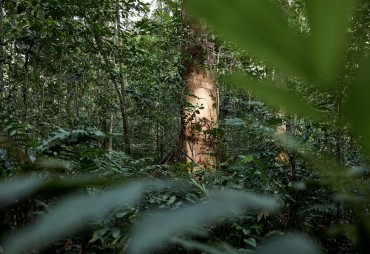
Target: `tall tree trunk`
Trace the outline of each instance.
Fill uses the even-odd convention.
[[[24,123],[27,123],[28,121],[29,101],[29,67],[30,57],[31,51],[34,45],[34,41],[30,41],[32,42],[28,45],[27,51],[25,53],[25,62],[23,67],[24,71],[24,77],[22,91],[23,95],[24,113]]]
[[[121,114],[122,118],[123,131],[124,143],[124,150],[126,154],[130,155],[132,154],[131,147],[131,143],[129,134],[129,130],[128,119],[126,109],[126,97],[125,88],[123,84],[121,82],[121,87],[119,95],[120,107]]]
[[[197,165],[191,169],[191,172],[204,168],[205,169],[215,169],[215,136],[213,130],[216,126],[218,118],[217,107],[217,89],[212,72],[207,70],[195,70],[188,74],[186,81],[186,88],[192,94],[185,97],[186,103],[183,109],[182,124],[181,146],[186,155],[186,162],[195,162]]]
[[[121,114],[122,118],[124,146],[124,150],[126,154],[130,155],[132,154],[131,147],[130,135],[129,131],[128,116],[126,110],[126,92],[122,72],[123,72],[122,68],[122,64],[119,59],[118,65],[119,63],[119,81],[118,83],[114,81],[115,88],[119,97],[119,101]],[[119,1],[117,1],[116,4],[116,30],[117,32],[116,45],[119,45],[123,42],[120,40],[121,32],[120,34],[121,28],[121,18]]]
[[[198,24],[190,26],[190,41],[183,50],[183,55],[185,66],[184,79],[186,82],[186,89],[187,95],[185,96],[182,111],[182,131],[180,137],[181,150],[185,153],[184,160],[186,162],[194,164],[189,171],[191,173],[201,169],[213,170],[216,166],[215,151],[215,136],[213,131],[217,124],[218,118],[218,93],[213,71],[207,69],[206,66],[210,66],[214,64],[214,44],[209,40],[209,36],[203,26]]]
[[[105,81],[103,86],[99,87],[98,91],[99,111],[99,119],[100,130],[107,135],[101,140],[101,144],[105,151],[112,151],[113,137],[114,136],[110,135],[113,131],[113,119],[114,119],[113,115],[112,108],[105,100],[105,98],[109,97],[112,92],[110,82],[106,81]],[[102,74],[100,70],[99,72],[99,76],[101,79],[103,75]]]

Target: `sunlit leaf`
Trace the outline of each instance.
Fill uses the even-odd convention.
[[[226,1],[222,0],[188,0],[185,2],[192,15],[203,18],[209,24],[226,39],[234,42],[249,53],[268,61],[272,64],[294,75],[300,75],[304,77],[313,77],[315,69],[311,57],[307,49],[309,48],[308,41],[300,35],[290,29],[284,16],[277,5],[268,0],[230,0]]]
[[[185,209],[167,212],[158,213],[144,218],[138,223],[134,229],[133,236],[130,248],[133,253],[143,253],[148,251],[148,248],[157,248],[172,236],[181,232],[186,233],[193,232],[192,230],[202,224],[211,222],[224,216],[232,216],[249,209],[255,209],[272,211],[277,208],[277,201],[272,198],[241,192],[229,191],[225,192],[215,193],[211,196],[209,201],[203,204],[198,204]]]

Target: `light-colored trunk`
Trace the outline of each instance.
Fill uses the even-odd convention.
[[[281,148],[279,152],[277,154],[275,158],[276,160],[277,161],[285,166],[287,170],[291,172],[295,175],[295,164],[293,156],[285,149]],[[288,131],[289,133],[293,134],[291,126],[287,124],[287,123],[284,119],[283,121],[277,128],[276,131],[277,136],[278,135],[285,135]],[[278,115],[283,120],[285,116],[284,112],[279,112]]]
[[[217,88],[212,71],[207,70],[193,70],[187,74],[186,85],[187,90],[191,95],[185,97],[186,103],[183,109],[182,124],[182,134],[180,139],[182,151],[186,154],[185,159],[186,162],[196,164],[189,170],[192,172],[202,169],[212,170],[216,167],[215,151],[214,147],[215,143],[215,136],[213,130],[217,126],[218,114]]]

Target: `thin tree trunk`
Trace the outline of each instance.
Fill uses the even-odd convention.
[[[126,109],[126,98],[125,83],[123,79],[122,72],[122,63],[118,63],[119,65],[119,73],[120,81],[119,79],[120,86],[118,86],[118,84],[115,80],[114,83],[115,87],[119,97],[120,108],[122,120],[123,132],[124,146],[124,150],[126,154],[130,155],[132,154],[131,147],[130,135],[129,130],[128,117]],[[120,8],[119,1],[117,1],[116,4],[116,23],[117,39],[116,44],[119,45],[123,42],[120,40],[121,22]]]
[[[5,59],[4,44],[4,39],[3,22],[4,18],[3,7],[3,0],[0,0],[0,107],[1,106],[3,98],[4,86],[5,86],[4,81],[4,63]]]
[[[40,98],[41,96],[40,101],[40,119],[43,119],[44,110],[45,100],[45,87],[44,82],[41,82],[41,93]]]
[[[105,116],[104,115],[101,124],[101,131],[105,133],[112,133],[113,129],[113,113],[109,113],[109,117]],[[112,149],[112,136],[107,136],[109,137],[105,137],[102,142],[103,148],[107,151],[111,151]]]
[[[74,118],[72,110],[73,106],[72,103],[73,105],[73,84],[69,81],[67,81],[66,88],[67,88],[66,93],[67,91],[66,98],[67,96],[66,105],[66,110],[68,122],[69,123],[73,125],[73,120]]]
[[[126,110],[126,97],[125,88],[123,83],[121,83],[121,89],[119,94],[120,108],[122,118],[124,143],[125,147],[125,149],[124,150],[126,154],[131,155],[132,153],[131,149],[131,145],[129,129],[128,118]]]
[[[119,99],[119,103],[122,120],[123,130],[123,134],[124,150],[126,154],[130,155],[132,154],[131,149],[131,144],[130,140],[129,129],[128,118],[126,110],[126,94],[124,84],[122,78],[119,79],[121,83],[121,84],[118,83],[116,77],[110,73],[109,73],[112,83],[113,81],[114,89],[115,89]],[[104,54],[101,54],[102,57],[105,63],[107,64],[110,62]],[[122,65],[120,65],[120,77],[122,74]]]
[[[24,123],[27,123],[28,119],[28,112],[29,104],[28,106],[29,88],[29,68],[30,54],[34,44],[33,40],[30,45],[28,47],[26,52],[25,53],[25,62],[23,67],[24,71],[24,75],[23,86],[22,91],[23,89],[23,95],[24,113]]]

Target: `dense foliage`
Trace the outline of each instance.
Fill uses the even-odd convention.
[[[321,253],[366,253],[370,247],[369,194],[368,184],[370,143],[369,96],[370,5],[367,1],[269,0],[219,0],[161,0],[149,2],[138,0],[0,0],[0,253]],[[203,66],[217,73],[220,121],[209,135],[214,135],[217,166],[214,171],[199,171],[193,175],[188,174],[189,165],[182,162],[183,153],[179,144],[181,110],[189,93],[184,87],[185,61],[192,61],[192,55],[181,50],[191,38],[192,23],[205,22],[209,29],[203,41],[212,41],[215,61]]]

